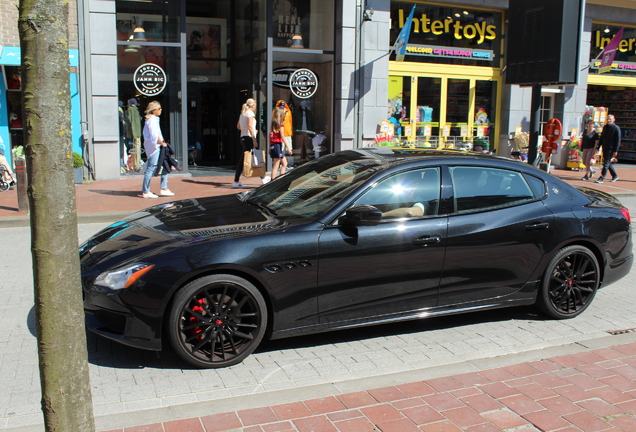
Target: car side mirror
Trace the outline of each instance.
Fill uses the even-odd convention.
[[[366,205],[359,205],[351,208],[346,211],[344,216],[341,217],[338,222],[340,225],[355,226],[376,226],[382,221],[382,212],[374,206]]]

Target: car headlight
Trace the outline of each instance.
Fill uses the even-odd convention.
[[[143,275],[154,267],[154,264],[140,263],[134,263],[129,265],[104,272],[99,275],[95,280],[94,285],[99,285],[114,290],[120,290],[129,287]]]

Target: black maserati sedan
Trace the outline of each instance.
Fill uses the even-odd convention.
[[[472,311],[533,304],[554,320],[579,316],[591,304],[597,290],[627,275],[633,263],[631,214],[614,196],[588,188],[575,188],[530,165],[500,157],[467,152],[379,147],[338,152],[309,162],[260,187],[230,195],[177,201],[155,205],[109,226],[81,245],[80,252],[86,324],[91,331],[129,346],[159,351],[167,342],[182,359],[198,368],[216,368],[237,364],[253,352],[264,337],[277,338]]]

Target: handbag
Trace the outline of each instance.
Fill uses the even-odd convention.
[[[253,158],[254,153],[259,153],[262,161],[264,158],[263,151],[261,150],[255,149],[248,152],[244,152],[243,176],[248,177],[261,177],[265,176],[265,164],[258,166],[253,166]]]

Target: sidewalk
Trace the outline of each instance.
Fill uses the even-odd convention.
[[[161,202],[165,202],[176,199],[183,199],[230,194],[241,190],[230,187],[233,179],[231,175],[212,175],[206,176],[206,172],[218,174],[220,170],[210,169],[201,169],[190,175],[174,175],[169,177],[169,188],[175,193],[175,197],[162,197],[158,199],[141,199],[141,187],[142,179],[141,175],[126,176],[119,179],[88,182],[75,186],[78,216],[79,222],[91,222],[114,221],[133,212]],[[608,192],[619,198],[625,196],[636,196],[636,165],[621,164],[617,168],[620,179],[615,184],[608,181],[598,185],[592,181],[581,181],[583,174],[577,171],[562,169],[552,169],[551,174],[575,186],[585,186]],[[18,211],[17,192],[15,188],[9,191],[0,192],[0,226],[20,226],[28,225],[28,213]],[[260,178],[241,179],[244,185],[250,187],[258,187],[261,183]],[[158,192],[159,179],[152,179],[151,190]]]
[[[517,432],[548,431],[570,432],[579,431],[636,431],[636,342],[592,349],[584,343],[556,348],[570,353],[534,361],[405,383],[398,383],[377,388],[372,384],[383,384],[383,377],[374,378],[367,383],[371,389],[319,397],[321,392],[306,388],[303,400],[288,402],[269,396],[269,405],[230,410],[216,414],[215,405],[209,403],[208,414],[176,420],[149,423],[145,425],[113,429],[107,432],[339,432],[482,432],[513,431]]]

